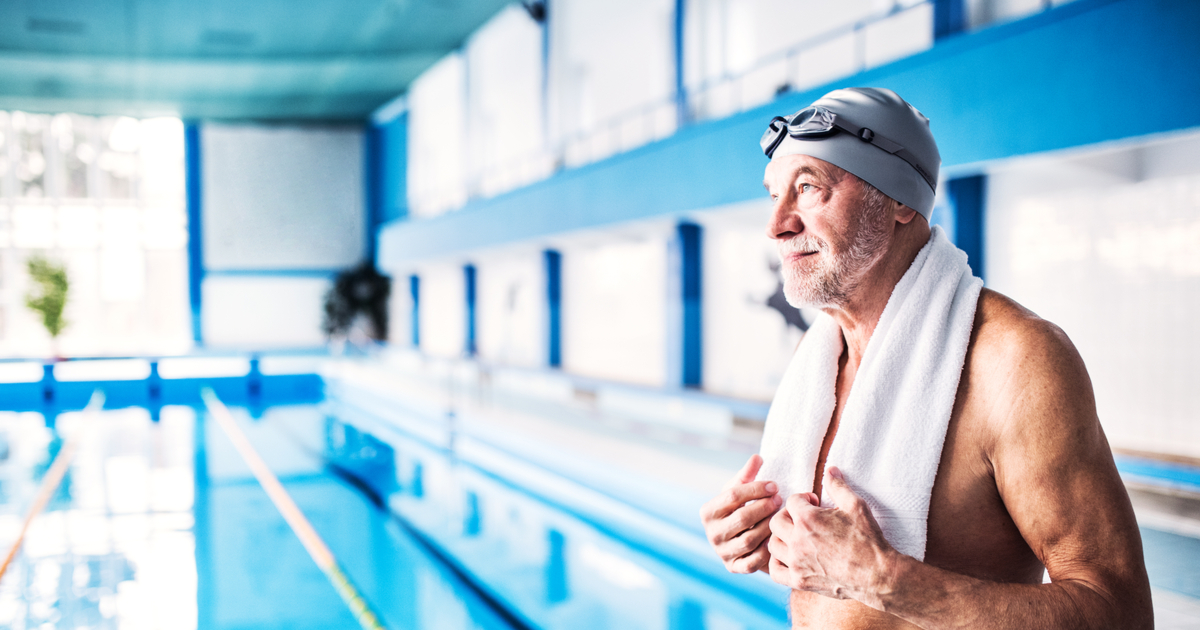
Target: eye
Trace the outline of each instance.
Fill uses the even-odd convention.
[[[799,187],[801,193],[808,192],[815,187],[808,183],[802,183]]]

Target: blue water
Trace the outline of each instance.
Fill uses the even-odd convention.
[[[343,421],[328,404],[231,409],[237,422],[385,623],[392,629],[541,628],[782,628],[786,625],[781,598],[767,602],[753,592],[732,591],[671,553],[625,536],[640,526],[637,516],[605,521],[579,506],[605,502],[566,480],[535,470],[540,480],[530,484],[498,474],[527,475],[464,436],[455,449],[439,442],[436,427],[424,436],[394,430],[367,432]],[[48,420],[39,413],[0,412],[0,544],[11,540],[61,439],[82,432],[82,446],[50,510],[34,521],[23,551],[0,585],[0,626],[15,628],[356,628],[356,622],[323,573],[316,567],[218,425],[195,407],[169,405],[157,410],[157,421],[142,407],[93,414],[62,413]],[[567,492],[575,498],[556,505],[552,492]]]

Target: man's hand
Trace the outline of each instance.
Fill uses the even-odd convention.
[[[784,509],[779,511],[769,523],[772,534],[768,546],[770,558],[769,572],[773,580],[788,587],[840,599],[852,598],[879,609],[875,591],[894,551],[884,538],[866,503],[849,488],[838,469],[831,467],[826,471],[823,482],[838,508],[819,508],[819,497],[812,493],[795,494],[788,498]]]
[[[759,570],[766,570],[770,556],[766,546],[770,534],[769,519],[779,508],[782,502],[775,483],[767,481],[754,481],[763,459],[756,453],[725,487],[721,493],[702,507],[700,513],[707,537],[728,570],[734,573],[752,573]]]

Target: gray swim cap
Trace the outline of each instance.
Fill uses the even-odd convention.
[[[880,88],[848,88],[832,91],[790,117],[775,117],[760,144],[768,157],[791,155],[807,155],[829,162],[863,179],[891,198],[915,210],[928,220],[933,207],[940,162],[940,156],[926,117],[891,90]]]

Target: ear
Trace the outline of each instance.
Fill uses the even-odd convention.
[[[893,200],[894,208],[894,215],[897,222],[901,224],[908,224],[919,214],[913,209],[897,201]]]

